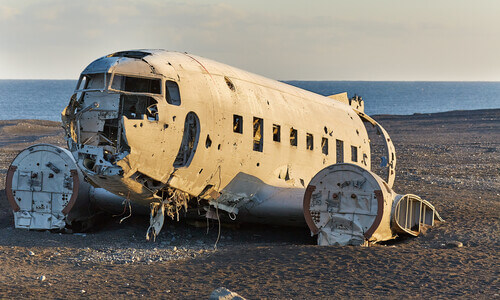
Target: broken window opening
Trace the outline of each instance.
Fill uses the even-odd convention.
[[[295,146],[296,147],[298,142],[297,139],[297,130],[293,128],[291,128],[290,131],[290,144],[291,146]]]
[[[126,92],[143,93],[161,94],[161,80],[154,78],[145,78],[128,76],[120,75],[115,75],[112,83],[111,88],[117,90]]]
[[[357,148],[356,146],[351,146],[351,160],[352,162],[356,162],[358,161],[358,157]]]
[[[336,163],[343,163],[344,161],[344,155],[343,150],[344,146],[343,145],[343,141],[337,139],[336,142]]]
[[[280,125],[274,124],[273,125],[273,141],[278,142],[280,142],[281,138],[280,127]]]
[[[76,87],[74,96],[77,102],[79,102],[83,101],[85,94],[85,92],[81,92],[87,88],[89,81],[87,76],[85,75],[81,75]]]
[[[155,106],[158,102],[153,98],[148,96],[130,95],[121,95],[121,102],[120,100],[122,114],[129,119],[143,119],[143,115],[146,115],[150,119],[155,119],[158,117],[155,115],[151,115],[155,111],[147,108]]]
[[[256,151],[262,152],[263,150],[263,119],[255,117],[253,119],[253,150]]]
[[[199,126],[199,120],[197,116],[194,112],[189,112],[186,116],[184,127],[184,131],[182,140],[180,148],[176,158],[174,162],[174,167],[188,167],[194,155],[198,143],[200,127]]]
[[[306,149],[308,150],[312,150],[314,149],[313,140],[313,135],[309,133],[307,133],[306,136]]]
[[[237,115],[233,115],[233,132],[242,134],[243,132],[243,120],[242,116]]]
[[[212,147],[211,146],[212,142],[208,134],[207,135],[205,144],[206,148]]]
[[[165,91],[165,95],[167,103],[178,106],[181,104],[181,101],[179,88],[177,83],[173,81],[166,81],[165,84],[166,88]]]
[[[235,87],[231,80],[226,76],[225,75],[224,79],[226,83],[230,90],[234,92],[235,91]]]
[[[324,137],[323,136],[321,145],[322,151],[322,153],[326,155],[328,155],[328,139]]]

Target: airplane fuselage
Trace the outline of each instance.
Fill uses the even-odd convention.
[[[96,60],[83,71],[74,95],[63,113],[63,120],[67,129],[69,146],[82,170],[92,183],[135,202],[145,204],[170,197],[182,205],[194,198],[215,202],[228,211],[239,211],[239,216],[280,217],[295,222],[302,221],[302,199],[305,188],[316,173],[327,166],[343,162],[356,164],[370,171],[370,142],[363,122],[356,112],[347,104],[273,80],[210,60],[189,54],[159,50],[142,50],[116,53]]]

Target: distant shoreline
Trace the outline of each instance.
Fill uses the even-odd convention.
[[[393,82],[385,81],[301,81],[295,80],[284,83],[316,94],[326,96],[339,93],[347,92],[349,97],[356,95],[362,97],[365,102],[365,113],[371,116],[382,115],[412,115],[416,113],[431,113],[458,110],[500,109],[500,82],[411,82],[397,81]],[[60,113],[67,104],[75,89],[77,80],[33,80],[0,80],[0,120],[13,119],[28,119],[32,118],[56,121],[60,121]]]
[[[384,117],[389,116],[394,117],[415,116],[433,116],[454,115],[461,115],[474,114],[474,115],[486,113],[492,113],[498,111],[500,111],[500,107],[498,108],[483,109],[469,110],[453,110],[441,112],[423,113],[414,113],[410,115],[388,114],[381,114],[369,115],[376,118],[377,117]]]
[[[409,115],[389,114],[375,114],[370,116],[376,118],[374,119],[381,118],[393,118],[416,117],[425,117],[440,116],[440,117],[448,115],[449,116],[463,116],[470,115],[487,114],[494,113],[500,110],[500,108],[494,108],[490,109],[465,110],[453,110],[441,112],[425,113],[414,113]],[[14,122],[15,121],[36,121],[51,122],[60,123],[60,121],[56,121],[43,119],[24,118],[26,119],[0,119],[0,125],[8,121]]]

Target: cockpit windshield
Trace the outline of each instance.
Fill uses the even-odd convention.
[[[95,74],[85,74],[81,76],[76,89],[77,92],[90,91],[103,91],[108,89],[114,91],[120,92],[137,93],[161,94],[161,79],[157,78],[149,78],[120,75],[118,74],[114,75],[111,86],[109,83],[112,74],[106,73],[97,73]]]

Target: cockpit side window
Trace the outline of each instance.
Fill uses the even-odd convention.
[[[165,95],[167,103],[178,106],[181,104],[180,94],[178,85],[176,82],[167,80],[166,83]]]
[[[87,87],[88,83],[88,77],[85,75],[81,75],[77,85],[76,90],[83,90]]]
[[[105,81],[110,79],[107,75],[106,77],[107,74],[101,73],[98,73],[94,74],[88,74],[82,75],[80,82],[79,80],[79,85],[77,86],[77,90],[103,90],[106,88]]]

